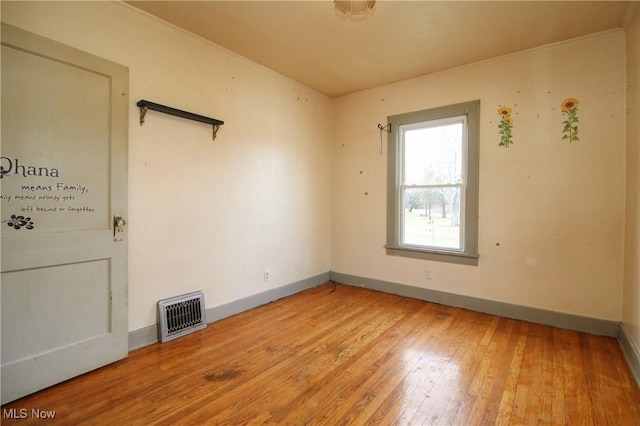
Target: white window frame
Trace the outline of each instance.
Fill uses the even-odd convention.
[[[388,255],[392,255],[470,265],[478,265],[478,190],[479,160],[479,120],[480,100],[387,117],[391,128],[388,141],[388,187],[387,238],[386,251]],[[448,185],[407,185],[404,181],[404,130],[442,125],[448,122],[459,122],[462,118],[465,123],[463,133],[462,172],[462,182],[452,185],[460,188],[460,228],[461,248],[457,249],[407,244],[403,241],[404,193],[407,188],[423,188],[442,187]]]

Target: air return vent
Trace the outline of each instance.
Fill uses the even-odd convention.
[[[206,310],[205,306],[204,295],[202,291],[199,291],[158,301],[158,338],[161,343],[166,342],[207,327],[206,318]]]

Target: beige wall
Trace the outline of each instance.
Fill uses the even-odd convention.
[[[2,2],[2,20],[130,67],[129,216],[130,230],[130,331],[155,323],[156,300],[196,289],[204,289],[209,308],[331,270],[344,273],[573,314],[618,321],[622,318],[640,343],[638,296],[638,190],[627,186],[627,227],[635,225],[635,236],[627,239],[626,269],[624,265],[625,149],[637,151],[638,115],[629,128],[628,147],[625,143],[625,33],[616,30],[467,66],[331,100],[303,86],[214,45],[118,3]],[[384,251],[386,223],[386,139],[383,157],[378,154],[380,135],[376,126],[390,115],[476,99],[481,99],[480,263],[473,267],[386,256]],[[213,143],[207,126],[149,112],[145,126],[139,127],[136,100],[143,98],[215,117],[226,121]],[[560,102],[569,96],[580,99],[580,142],[562,142]],[[514,145],[508,149],[498,147],[497,109],[501,104],[514,107]],[[261,271],[270,266],[274,280],[264,284]],[[638,180],[638,162],[630,159],[631,176]]]
[[[624,229],[625,135],[625,36],[623,30],[615,30],[563,43],[446,71],[334,99],[332,251],[332,271],[375,279],[589,317],[619,321],[621,316]],[[378,123],[386,124],[386,116],[466,101],[481,99],[479,225],[479,265],[475,267],[387,256],[384,249],[386,224],[386,153],[380,157]],[[580,140],[572,143],[562,140],[561,102],[570,96],[579,99]],[[512,106],[514,113],[514,145],[507,149],[498,146],[499,141],[497,108],[502,105]],[[425,279],[425,269],[429,269],[431,279]]]
[[[208,308],[330,271],[331,99],[217,46],[161,22],[123,4],[108,2],[22,2],[16,3],[2,2],[2,21],[125,65],[130,68],[129,211],[129,330],[154,324],[156,300],[203,288]],[[144,127],[139,126],[136,102],[142,98],[226,121],[212,142],[210,126],[149,111]],[[272,282],[263,283],[263,268],[271,267]]]
[[[636,3],[631,3],[625,20],[627,64],[627,171],[626,196],[626,235],[624,281],[622,304],[622,322],[630,338],[635,344],[636,348],[640,348],[640,5]]]

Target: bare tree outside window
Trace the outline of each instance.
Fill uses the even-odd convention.
[[[404,172],[402,188],[404,201],[402,240],[405,244],[461,250],[462,245],[460,229],[460,192],[464,190],[464,177],[462,173],[464,128],[466,124],[466,117],[462,116],[449,119],[432,121],[404,126],[401,131]]]

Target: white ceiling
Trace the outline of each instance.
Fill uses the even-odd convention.
[[[126,1],[131,5],[200,36],[331,97],[339,96],[357,91],[403,80],[445,69],[621,26],[628,1],[402,1],[378,0],[372,13],[364,19],[355,20],[344,17],[334,10],[333,0],[315,1]]]

